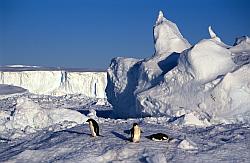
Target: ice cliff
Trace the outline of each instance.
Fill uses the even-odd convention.
[[[238,38],[233,46],[229,46],[223,43],[210,26],[209,33],[211,38],[202,40],[195,45],[191,46],[185,38],[181,34],[178,28],[175,24],[163,17],[163,13],[160,12],[154,27],[155,53],[152,57],[144,59],[123,58],[119,57],[112,60],[108,71],[108,82],[106,90],[108,101],[113,105],[116,115],[123,118],[132,117],[157,116],[168,116],[170,121],[189,123],[195,120],[194,124],[205,125],[210,123],[238,121],[250,121],[250,63],[250,47],[249,38],[246,36]]]
[[[45,70],[37,68],[28,68],[20,70],[16,68],[7,68],[9,69],[4,68],[0,69],[0,84],[5,84],[17,86],[27,89],[29,92],[37,94],[52,95],[78,94],[82,94],[89,97],[100,98],[106,98],[105,90],[107,82],[107,77],[106,72],[87,72],[82,71],[76,72],[77,71],[57,70]]]

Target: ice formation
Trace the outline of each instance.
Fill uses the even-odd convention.
[[[244,36],[236,38],[236,40],[234,46],[229,49],[231,52],[236,53],[246,53],[246,51],[249,55],[250,49],[250,38],[247,36]]]
[[[155,25],[154,28],[154,33],[155,51],[155,55],[167,55],[164,53],[170,54],[174,52],[175,52],[179,53],[188,48],[191,46],[185,38],[183,38],[183,37],[179,31],[178,27],[173,23],[165,18],[162,11],[160,11]]]
[[[209,30],[209,34],[211,38],[212,39],[217,40],[215,41],[221,42],[221,39],[218,37],[217,36],[212,29],[212,28],[210,25],[208,29]]]
[[[186,71],[190,73],[197,81],[201,81],[204,83],[211,81],[217,78],[218,76],[226,74],[227,72],[231,72],[236,66],[232,59],[232,52],[229,50],[221,46],[215,41],[212,39],[204,39],[185,52],[186,54],[183,53],[180,58],[179,67],[184,67]]]
[[[125,118],[132,117],[157,116],[165,116],[169,117],[171,122],[193,125],[205,126],[216,122],[250,121],[250,79],[249,68],[250,56],[249,47],[250,49],[249,39],[247,36],[237,39],[233,47],[224,44],[221,40],[209,26],[210,39],[203,39],[195,45],[191,47],[189,43],[183,38],[176,25],[163,17],[163,13],[161,11],[154,27],[155,45],[156,52],[153,57],[142,60],[127,58],[116,58],[112,60],[108,72],[108,86],[106,89],[108,100],[113,105],[116,116]]]
[[[32,93],[38,94],[51,95],[79,94],[85,95],[89,97],[100,98],[106,98],[105,90],[107,82],[107,77],[106,72],[75,72],[59,70],[55,71],[45,70],[36,70],[13,71],[6,70],[0,71],[0,84],[6,84],[10,85],[19,86],[28,90]]]

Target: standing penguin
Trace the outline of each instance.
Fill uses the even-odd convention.
[[[89,119],[85,122],[89,122],[89,126],[91,133],[91,134],[93,137],[100,136],[99,133],[99,128],[98,124],[95,120],[90,118],[91,119]]]
[[[130,129],[131,137],[131,141],[137,143],[139,143],[141,134],[141,130],[137,123],[134,123],[132,128]]]

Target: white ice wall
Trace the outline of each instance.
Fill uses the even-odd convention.
[[[105,90],[107,82],[107,77],[106,72],[78,72],[56,71],[41,71],[36,71],[0,71],[0,84],[5,84],[19,86],[29,90],[32,93],[48,95],[55,95],[76,94],[83,94],[89,97],[106,98]]]

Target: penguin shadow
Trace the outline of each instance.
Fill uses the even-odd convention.
[[[75,133],[73,134],[86,135],[91,136],[91,134],[83,132],[80,132],[72,130],[62,130],[62,132]]]
[[[84,132],[82,128],[86,127],[84,126],[86,125],[78,125],[74,127],[73,128],[61,130],[60,132],[65,132],[73,134],[82,135],[86,135],[91,136],[91,134],[85,131]]]
[[[130,141],[130,139],[119,133],[114,131],[111,132],[111,133],[116,136],[116,137],[126,141]]]

